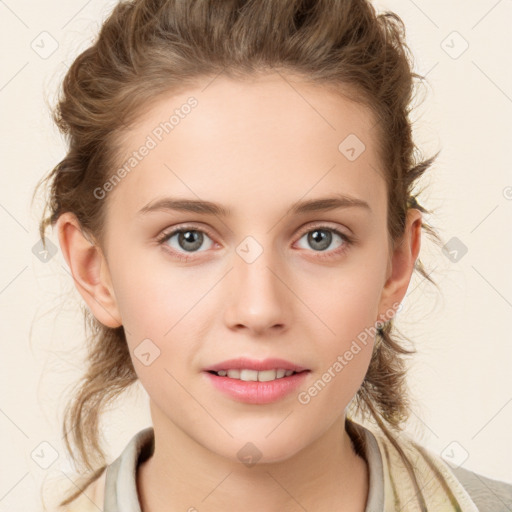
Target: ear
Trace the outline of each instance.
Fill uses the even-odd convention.
[[[106,260],[100,248],[89,240],[83,233],[79,222],[75,215],[69,212],[65,212],[58,218],[57,225],[59,243],[64,257],[68,265],[77,288],[97,320],[107,327],[116,328],[122,324]]]
[[[414,208],[410,208],[407,213],[406,224],[403,237],[397,242],[393,250],[388,266],[387,278],[382,292],[379,307],[379,317],[375,320],[380,320],[385,322],[391,319],[394,314],[390,315],[392,310],[396,311],[398,305],[403,299],[407,291],[414,268],[415,263],[419,253],[421,244],[421,236],[422,216],[420,211]]]

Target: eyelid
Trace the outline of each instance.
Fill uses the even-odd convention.
[[[312,224],[308,224],[303,228],[301,228],[300,233],[298,240],[305,234],[317,228],[322,228],[332,230],[339,233],[345,237],[350,240],[355,240],[355,238],[350,234],[344,232],[339,226],[335,226],[331,225],[328,221],[318,221]]]
[[[190,224],[180,224],[164,230],[158,235],[157,235],[156,239],[159,243],[163,243],[163,241],[172,236],[178,232],[190,230],[191,231],[195,231],[202,232],[209,236],[214,241],[214,237],[209,229],[201,226]]]
[[[179,231],[193,230],[206,233],[211,239],[215,238],[210,230],[205,227],[186,223],[177,225],[163,231],[157,236],[157,240],[161,241]],[[350,240],[354,239],[353,235],[346,234],[337,226],[333,226],[327,221],[317,221],[312,224],[310,223],[301,228],[297,240],[301,238],[306,233],[316,228],[327,228],[339,232]]]

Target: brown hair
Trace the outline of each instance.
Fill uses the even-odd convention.
[[[141,110],[170,90],[184,90],[198,79],[223,73],[243,80],[261,72],[279,70],[297,75],[305,81],[326,86],[371,109],[376,119],[379,154],[387,185],[388,205],[388,232],[393,244],[399,243],[404,232],[407,210],[413,206],[424,213],[432,213],[418,204],[412,189],[439,153],[423,161],[413,141],[410,103],[414,93],[415,79],[426,79],[412,71],[412,57],[405,40],[405,30],[402,20],[393,12],[378,13],[368,0],[136,0],[119,2],[105,21],[94,44],[76,58],[63,80],[61,95],[53,113],[53,119],[67,139],[68,149],[66,156],[37,186],[50,181],[49,196],[40,225],[40,234],[44,243],[46,228],[53,225],[64,211],[75,214],[83,229],[101,244],[107,203],[94,196],[93,191],[105,183],[119,164],[119,143],[124,130],[136,121]],[[89,331],[87,369],[74,397],[67,405],[63,429],[67,449],[75,463],[82,459],[88,472],[84,487],[97,478],[105,467],[105,457],[99,445],[99,421],[103,408],[137,380],[122,327],[109,328],[99,323],[90,312],[84,310],[86,324]],[[401,454],[415,487],[421,510],[427,510],[412,467],[391,431],[399,432],[410,414],[404,357],[417,351],[403,347],[399,339],[407,340],[389,320],[378,332],[373,354],[366,376],[351,405],[357,411],[371,416]],[[423,221],[422,227],[437,244],[441,239],[432,227]],[[414,268],[426,279],[435,285],[418,258]],[[65,505],[77,497],[79,490],[60,503]],[[69,437],[79,452],[76,457],[70,445]]]

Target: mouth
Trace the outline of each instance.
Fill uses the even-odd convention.
[[[225,377],[232,379],[248,382],[270,382],[275,380],[287,378],[299,373],[309,372],[309,370],[296,371],[294,370],[289,370],[281,368],[273,369],[259,371],[250,369],[236,369],[220,370],[216,371],[212,370],[208,370],[208,373],[221,377]]]
[[[310,370],[295,371],[281,368],[257,371],[258,370],[244,369],[212,370],[207,370],[203,372],[209,384],[226,396],[235,401],[256,405],[268,404],[282,400],[296,392],[299,386],[303,385]]]

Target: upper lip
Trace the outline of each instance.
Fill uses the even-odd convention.
[[[283,359],[275,358],[270,358],[260,361],[243,357],[233,359],[223,361],[205,368],[205,371],[216,371],[234,369],[248,369],[260,371],[275,369],[294,370],[292,371],[300,372],[308,369]]]

